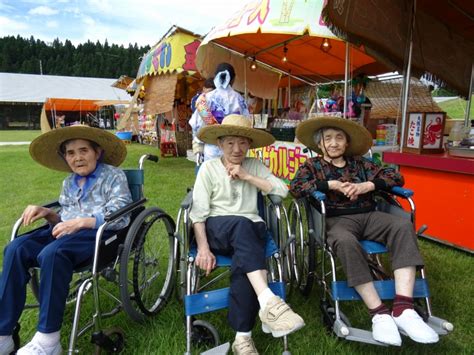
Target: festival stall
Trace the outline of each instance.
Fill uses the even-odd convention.
[[[428,72],[433,81],[446,84],[462,95],[469,98],[464,124],[468,129],[474,72],[474,32],[471,15],[474,11],[474,3],[456,0],[447,2],[422,0],[404,2],[357,0],[338,1],[329,0],[324,10],[326,21],[337,34],[349,41],[364,44],[378,58],[391,63],[399,70],[405,72],[400,147],[399,151],[385,153],[383,158],[385,162],[398,165],[407,182],[407,186],[414,190],[417,206],[416,229],[425,223],[429,228],[425,237],[474,253],[474,208],[472,204],[474,193],[474,136],[460,142],[456,140],[443,144],[443,127],[447,119],[443,113],[412,112],[406,104],[411,88],[408,79],[412,69],[416,76]],[[373,14],[371,21],[367,21],[366,13]],[[465,142],[465,146],[458,145]]]
[[[303,151],[304,147],[294,142],[296,127],[300,121],[309,117],[313,112],[324,111],[318,104],[317,88],[320,83],[331,83],[354,76],[364,73],[368,75],[386,72],[388,68],[370,56],[362,46],[350,46],[336,37],[325,25],[321,18],[322,0],[302,1],[274,1],[252,1],[244,6],[229,19],[213,29],[203,40],[197,52],[196,63],[199,72],[205,76],[211,74],[218,62],[227,61],[236,67],[235,89],[264,99],[262,114],[254,117],[255,127],[269,130],[278,139],[275,144],[252,153],[261,157],[277,175],[288,181],[294,176],[298,167],[306,158],[308,153]],[[269,67],[282,76],[281,77],[265,72]],[[343,87],[347,98],[348,86],[341,83],[341,93]]]
[[[43,106],[40,118],[41,128],[43,133],[50,131],[52,129],[63,127],[68,125],[85,123],[93,126],[96,122],[90,122],[94,116],[95,113],[99,110],[99,106],[96,102],[96,100],[74,99],[54,98],[47,98]]]
[[[151,131],[155,131],[160,138],[160,130],[174,130],[175,142],[165,142],[177,144],[176,155],[186,155],[186,150],[191,147],[191,131],[187,122],[191,113],[189,108],[190,100],[200,88],[202,80],[201,76],[196,72],[195,59],[195,54],[200,42],[200,36],[178,26],[172,26],[161,40],[146,53],[141,62],[134,85],[135,87],[130,89],[133,93],[133,102],[141,101],[143,105],[143,113],[139,117],[139,131],[146,139]],[[124,128],[128,118],[127,110],[118,127]],[[166,144],[162,150],[170,150],[175,149]]]

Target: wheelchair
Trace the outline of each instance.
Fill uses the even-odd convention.
[[[295,280],[295,285],[304,296],[308,298],[315,283],[319,286],[320,302],[323,323],[329,332],[333,332],[338,338],[377,345],[388,346],[373,339],[371,331],[356,328],[351,326],[351,322],[341,309],[341,301],[362,300],[354,288],[348,286],[346,281],[339,280],[340,272],[337,266],[337,258],[334,252],[326,243],[325,224],[326,213],[325,202],[326,195],[316,190],[311,197],[293,200],[289,208],[289,215],[295,254],[292,269]],[[395,295],[395,285],[391,275],[385,269],[381,256],[389,251],[383,244],[372,241],[362,240],[361,244],[366,253],[376,289],[382,300],[393,299]],[[414,288],[415,309],[427,324],[440,335],[445,335],[453,330],[453,325],[447,321],[433,315],[430,300],[430,293],[424,268],[419,268]],[[389,192],[379,191],[376,196],[377,210],[410,219],[415,225],[415,205],[412,198],[413,191],[399,187],[395,187]],[[424,226],[417,232],[417,236],[421,235],[428,227]]]
[[[197,315],[222,309],[228,307],[229,299],[229,288],[219,288],[225,279],[230,276],[231,257],[216,254],[216,268],[209,276],[204,279],[203,274],[195,264],[197,248],[193,240],[193,230],[189,215],[192,205],[192,190],[188,192],[181,204],[176,221],[177,228],[175,233],[178,282],[177,287],[178,297],[183,301],[185,310],[186,336],[186,354],[191,354],[193,345],[202,347],[207,346],[214,347],[202,354],[226,354],[231,345],[227,343],[221,345],[219,335],[215,327],[207,321],[196,319]],[[259,212],[267,225],[267,237],[266,252],[269,287],[277,295],[285,299],[289,281],[288,270],[284,265],[290,265],[284,259],[289,259],[288,248],[289,225],[287,212],[280,197],[271,195],[264,197],[259,194],[258,200]],[[289,355],[287,337],[283,337],[284,354]]]
[[[145,207],[146,199],[144,195],[144,161],[149,160],[158,163],[158,157],[153,155],[144,155],[140,157],[138,169],[125,169],[133,202],[119,210],[106,216],[104,222],[97,231],[93,258],[75,268],[66,304],[75,304],[75,308],[68,348],[68,354],[78,353],[77,338],[93,328],[91,340],[95,347],[95,352],[117,353],[123,350],[125,343],[125,333],[119,328],[102,329],[102,320],[117,314],[122,308],[133,321],[142,322],[158,314],[168,300],[174,288],[174,264],[173,253],[175,224],[172,218],[158,207]],[[101,238],[107,225],[128,214],[132,217],[129,226],[106,239]],[[93,303],[93,318],[80,328],[81,305],[84,297],[91,290]],[[30,289],[38,301],[38,269],[31,269]],[[118,292],[114,293],[100,283],[101,278],[118,285]],[[106,296],[114,305],[111,310],[103,311],[101,306],[104,302],[100,295]],[[14,225],[11,236],[12,240],[17,237],[22,221],[21,217]],[[44,206],[50,208],[60,207],[57,201]],[[17,346],[19,342],[18,334],[15,335]],[[26,305],[30,308],[39,305]]]

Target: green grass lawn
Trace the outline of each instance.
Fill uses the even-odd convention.
[[[0,130],[0,142],[20,142],[27,141],[27,142],[31,141],[42,133],[40,130],[7,130],[9,131],[4,130]]]
[[[472,354],[474,347],[474,329],[472,325],[474,317],[474,284],[471,279],[474,274],[474,259],[466,253],[426,241],[421,241],[420,246],[424,257],[432,295],[433,314],[451,321],[455,327],[454,332],[443,338],[435,345],[419,345],[405,338],[402,348],[383,348],[339,340],[328,334],[322,326],[318,292],[315,287],[308,300],[295,293],[290,300],[292,307],[304,317],[307,325],[300,331],[289,337],[291,352],[296,354]],[[35,163],[29,156],[28,146],[0,146],[0,250],[8,242],[12,224],[28,203],[40,203],[52,200],[58,196],[61,182],[65,174],[48,170]],[[124,330],[126,335],[126,348],[123,354],[183,354],[185,349],[185,330],[182,304],[174,296],[159,315],[146,324],[134,323],[123,313],[104,321],[104,327],[118,326]],[[161,207],[176,219],[180,201],[194,181],[194,164],[182,158],[164,158],[157,164],[148,161],[145,172],[145,193],[149,200],[148,205]],[[257,346],[262,354],[281,354],[281,341],[262,333],[261,328],[255,327],[254,334]],[[356,326],[369,329],[370,323],[369,316],[360,303],[343,304],[344,311]],[[224,310],[202,317],[218,328],[222,341],[232,341],[233,333],[227,323]],[[37,310],[25,310],[21,320],[22,330],[20,334],[24,343],[34,334],[37,319]],[[128,157],[122,167],[135,167],[141,153],[159,153],[155,148],[134,144],[128,147]],[[73,306],[67,306],[61,340],[63,347],[67,346],[73,312]],[[94,350],[90,342],[90,332],[78,341],[82,353],[89,354]],[[89,294],[84,303],[83,316],[91,311],[92,301]],[[109,303],[104,301],[104,307]]]
[[[438,104],[442,110],[447,112],[448,116],[454,119],[464,119],[467,106],[467,101],[463,99],[459,98],[455,98],[453,99],[438,103]],[[471,104],[470,115],[470,119],[474,119],[474,97]]]

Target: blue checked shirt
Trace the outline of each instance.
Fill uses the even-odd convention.
[[[60,215],[62,221],[78,218],[96,217],[95,229],[104,223],[104,219],[106,215],[114,212],[132,202],[132,198],[130,193],[126,176],[122,170],[107,164],[99,163],[94,172],[89,175],[84,185],[79,187],[78,182],[82,177],[74,173],[69,176],[63,181],[63,185],[59,200],[61,207]],[[117,230],[126,227],[130,221],[130,216],[125,216],[108,226],[107,229]]]

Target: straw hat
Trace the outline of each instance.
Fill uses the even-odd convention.
[[[217,144],[218,137],[229,136],[235,136],[246,137],[252,140],[250,148],[254,148],[263,147],[272,144],[276,139],[270,134],[264,131],[252,128],[252,124],[250,120],[244,116],[235,114],[232,114],[225,117],[220,125],[218,124],[206,126],[200,129],[198,133],[198,138],[204,142],[210,144]]]
[[[311,118],[299,124],[296,130],[296,136],[301,143],[320,154],[322,154],[321,150],[314,141],[313,136],[316,131],[322,128],[337,128],[343,130],[349,137],[350,141],[344,155],[348,156],[363,155],[369,150],[372,145],[372,137],[369,131],[363,126],[348,119],[332,117],[323,117],[319,117]]]
[[[70,126],[70,127],[55,129],[41,135],[32,141],[29,151],[32,158],[40,164],[46,167],[56,170],[70,172],[71,170],[62,156],[60,152],[60,145],[64,142],[71,139],[84,139],[97,143],[103,150],[102,162],[112,165],[118,166],[122,163],[126,156],[127,152],[125,144],[113,134],[101,129],[84,126]]]

